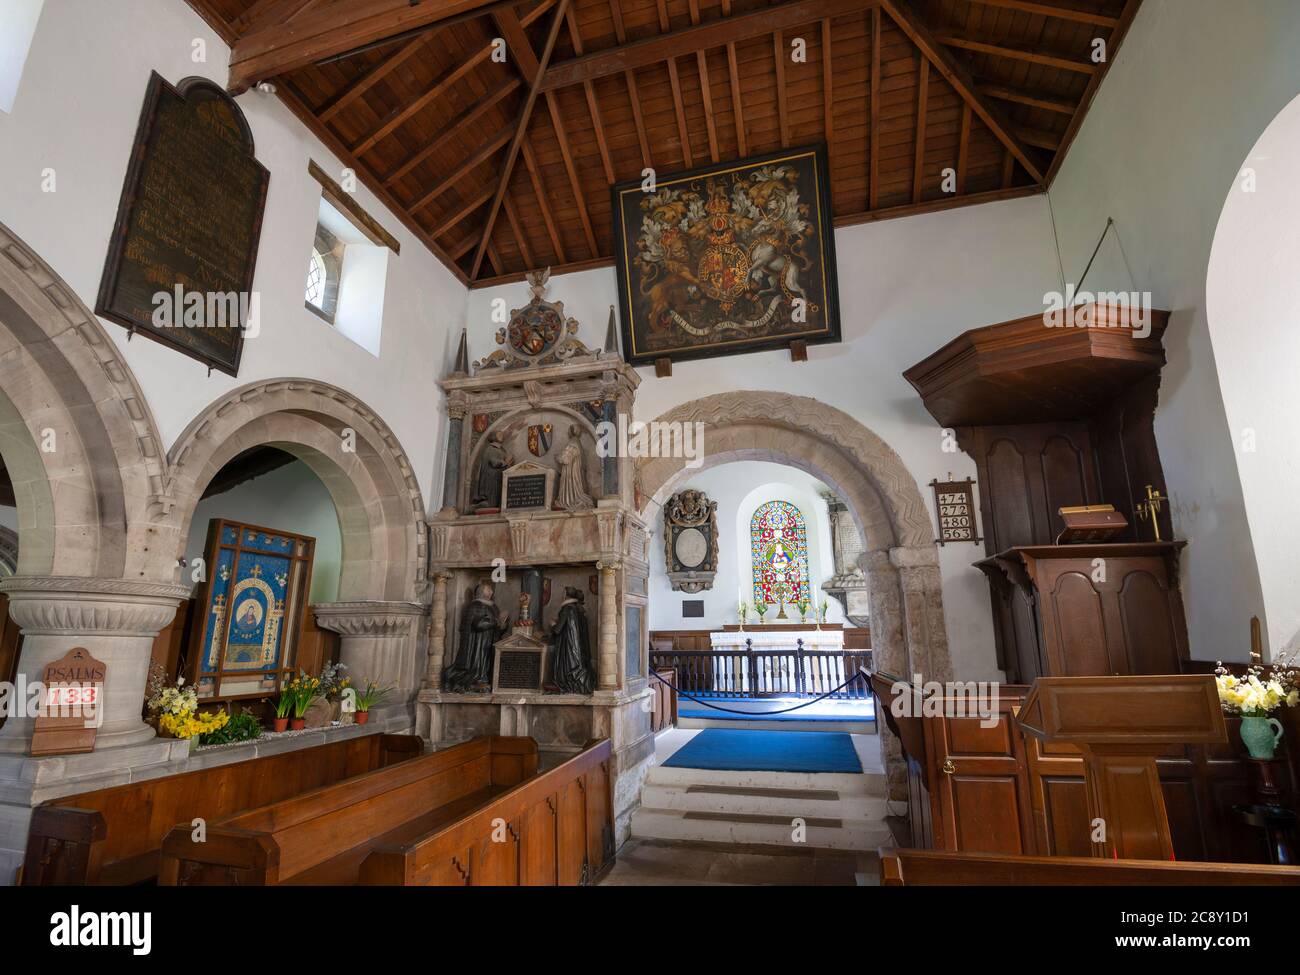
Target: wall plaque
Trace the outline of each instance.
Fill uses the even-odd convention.
[[[147,336],[226,374],[237,375],[248,313],[269,173],[255,158],[252,133],[238,105],[217,85],[203,78],[186,78],[175,88],[153,71],[147,89],[95,309],[96,314]]]
[[[977,532],[975,520],[974,481],[969,478],[963,481],[952,481],[940,482],[933,479],[930,484],[935,494],[935,505],[939,528],[938,544],[943,545],[949,542],[970,542],[978,544],[982,541]]]
[[[642,675],[642,647],[644,640],[642,621],[642,607],[637,604],[628,604],[625,609],[625,678],[638,677]]]
[[[495,648],[495,658],[493,674],[493,687],[495,691],[541,691],[544,682],[546,645],[540,641],[521,633],[516,632],[496,643]]]
[[[717,503],[710,500],[703,491],[689,489],[673,495],[663,508],[664,527],[665,563],[672,590],[695,593],[712,588],[717,568],[718,536],[716,515]]]
[[[103,689],[106,677],[106,665],[92,656],[86,648],[74,648],[62,658],[47,665],[43,673],[44,695],[41,710],[34,722],[30,751],[32,756],[93,752],[98,727],[102,720]]]
[[[555,471],[530,462],[522,462],[503,471],[502,510],[512,511],[550,508],[553,496]]]

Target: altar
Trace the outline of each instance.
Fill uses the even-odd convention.
[[[742,629],[732,624],[710,634],[712,651],[711,680],[713,690],[722,694],[747,696],[802,695],[828,693],[844,684],[856,670],[854,658],[845,656],[843,627],[839,625],[809,628],[799,624],[774,624]]]
[[[838,625],[821,628],[805,628],[801,626],[759,626],[743,630],[729,627],[710,633],[711,645],[714,651],[760,652],[765,651],[795,651],[801,642],[805,651],[821,650],[838,652],[844,650],[844,630]]]

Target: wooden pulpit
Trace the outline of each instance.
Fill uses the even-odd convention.
[[[1226,743],[1226,728],[1213,675],[1172,675],[1168,676],[1114,676],[1037,678],[1017,717],[1023,731],[1045,743],[1066,743],[1077,747],[1083,755],[1090,830],[1094,831],[1091,847],[1094,857],[1173,860],[1174,853],[1156,760],[1173,745]]]

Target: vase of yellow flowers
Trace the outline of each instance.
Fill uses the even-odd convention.
[[[1242,678],[1232,674],[1219,662],[1215,670],[1219,699],[1226,714],[1241,716],[1240,735],[1251,758],[1271,761],[1283,734],[1283,725],[1270,714],[1284,706],[1293,708],[1300,700],[1300,690],[1296,686],[1296,676],[1285,658],[1266,671],[1260,664],[1253,664]]]
[[[148,684],[147,709],[151,719],[160,735],[177,739],[188,740],[193,748],[200,735],[211,733],[225,726],[229,719],[229,714],[223,710],[204,714],[198,711],[198,696],[193,686],[187,686],[184,677],[179,678],[173,683],[168,683],[161,666],[155,665]]]

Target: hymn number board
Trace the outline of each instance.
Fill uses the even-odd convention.
[[[979,544],[982,540],[978,535],[975,521],[974,482],[971,478],[963,481],[951,481],[941,482],[933,480],[929,483],[935,493],[935,506],[938,522],[938,544],[943,545],[949,542],[968,542]]]
[[[220,87],[203,78],[187,78],[175,88],[154,71],[147,90],[95,310],[98,315],[154,339],[219,371],[237,376],[248,316],[252,309],[252,285],[270,172],[255,159],[252,133],[238,105]]]

